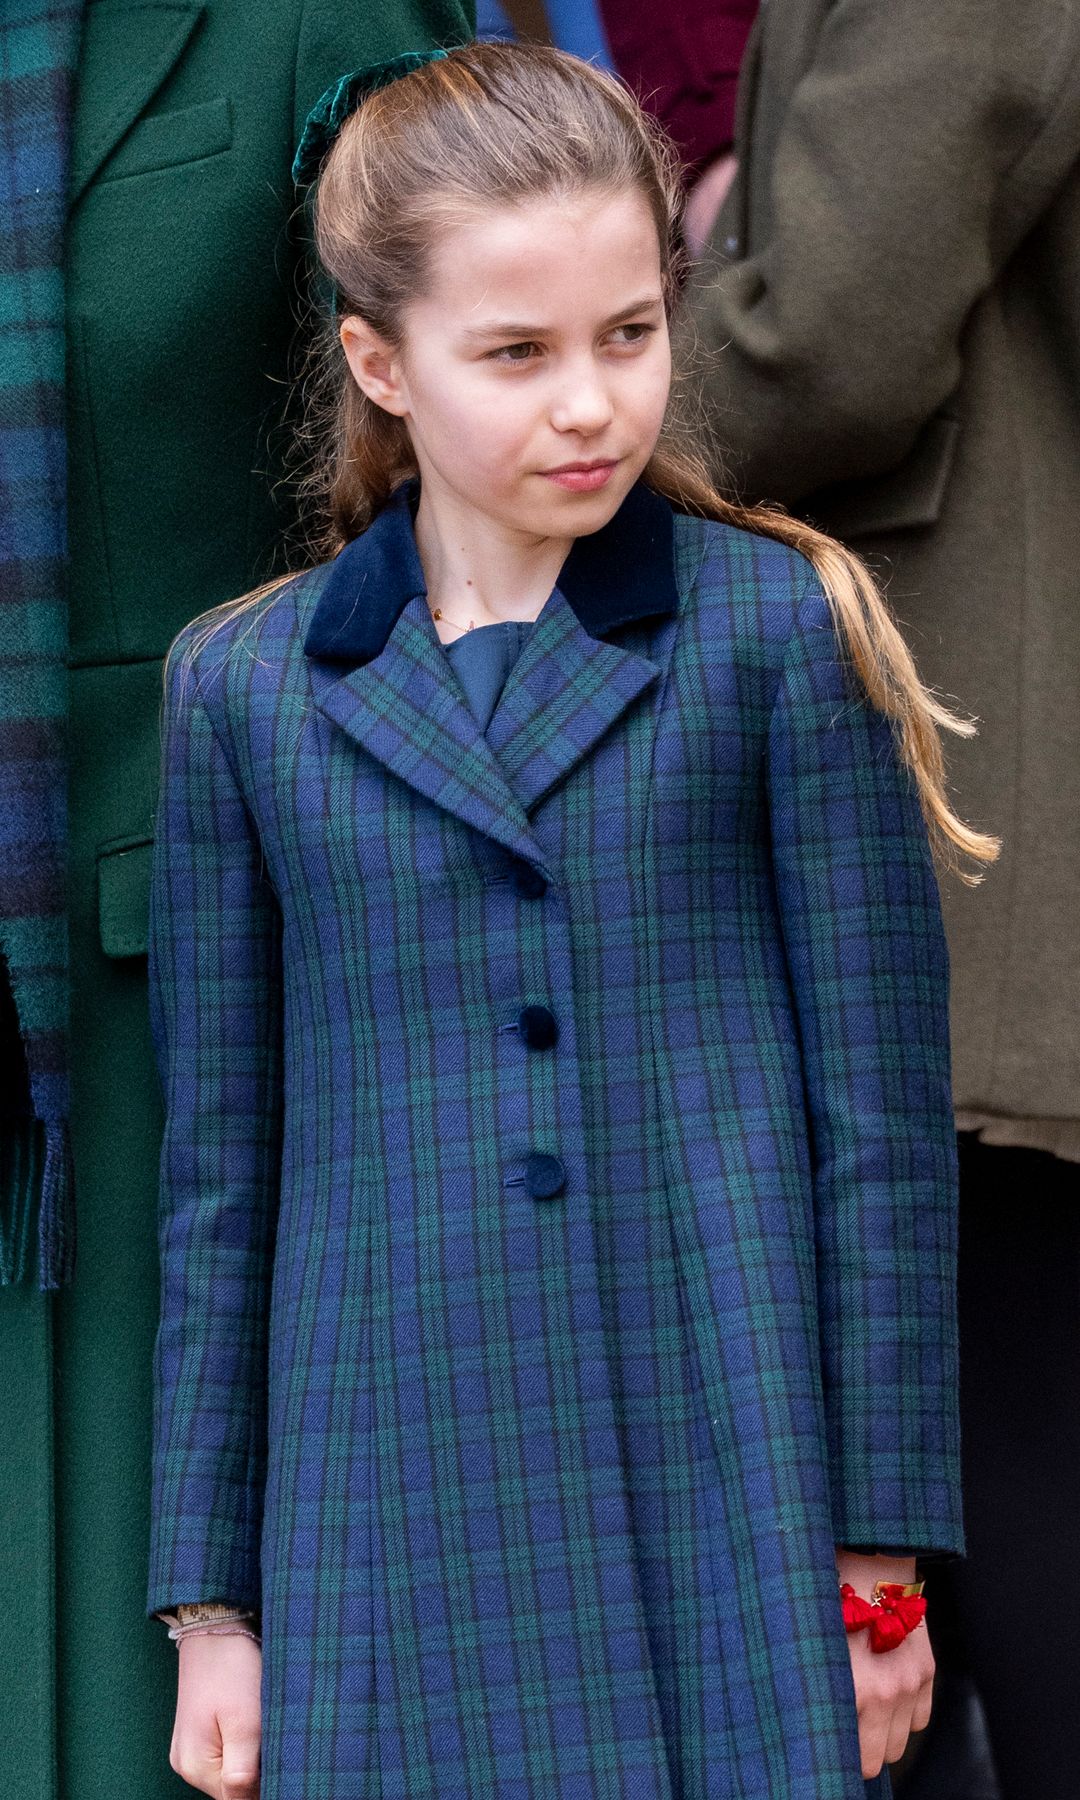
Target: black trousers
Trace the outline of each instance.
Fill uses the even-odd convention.
[[[959,1137],[961,1181],[959,1292],[966,1560],[930,1566],[928,1621],[939,1667],[971,1675],[982,1699],[1004,1800],[1079,1800],[1075,1740],[1080,1717],[1080,1166],[1040,1151],[988,1146],[966,1132]]]

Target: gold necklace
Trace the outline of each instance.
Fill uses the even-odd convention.
[[[475,621],[471,619],[467,626],[463,626],[458,622],[448,618],[444,614],[442,608],[434,608],[432,611],[432,616],[434,620],[440,620],[445,618],[446,622],[451,624],[453,628],[461,630],[466,632],[475,628]]]

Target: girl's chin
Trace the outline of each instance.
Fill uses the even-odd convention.
[[[613,518],[626,495],[626,483],[614,479],[589,491],[576,491],[542,477],[536,486],[541,490],[529,510],[536,529],[570,536],[587,534],[599,530]]]

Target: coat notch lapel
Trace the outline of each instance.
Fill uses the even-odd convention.
[[[403,608],[382,651],[371,660],[342,673],[331,665],[313,660],[309,671],[317,708],[392,773],[436,805],[498,843],[511,854],[551,874],[521,805],[477,723],[439,640],[425,600],[415,595]]]
[[[661,675],[661,666],[644,656],[589,634],[559,587],[555,587],[511,669],[488,728],[487,743],[526,814],[580,763],[634,702]]]
[[[142,4],[87,7],[75,110],[68,190],[68,210],[76,205],[100,169],[153,98],[178,61],[204,13],[206,6],[178,0],[142,0]]]
[[[697,534],[678,530],[670,503],[638,484],[606,528],[577,540],[529,637],[513,665],[485,735],[479,729],[431,618],[412,519],[417,482],[402,483],[364,532],[296,591],[299,621],[316,706],[384,766],[438,805],[543,870],[543,858],[526,814],[577,766],[662,672],[660,663],[608,640],[617,629],[677,615],[679,598],[694,577]]]

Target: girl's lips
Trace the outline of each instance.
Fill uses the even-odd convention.
[[[618,465],[616,460],[585,469],[570,469],[545,471],[545,476],[567,490],[587,492],[596,490],[605,485]]]

